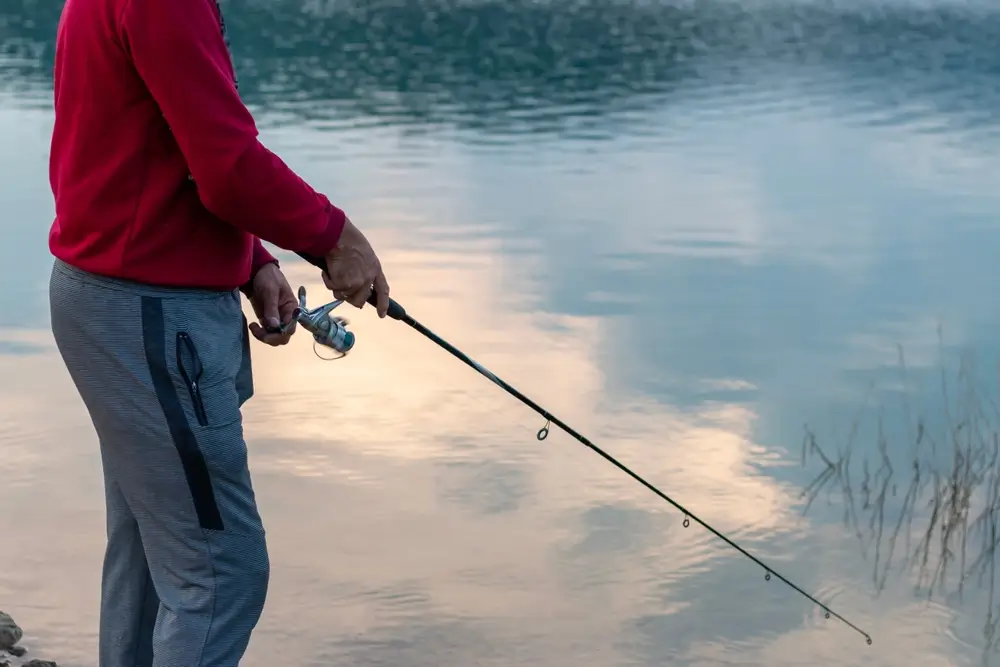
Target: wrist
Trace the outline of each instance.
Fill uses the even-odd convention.
[[[280,270],[280,265],[277,259],[273,258],[264,262],[258,266],[253,267],[250,277],[246,283],[240,287],[240,291],[249,299],[253,298],[256,292],[255,282],[262,272],[267,273],[268,267],[272,267],[276,270]]]
[[[252,298],[254,291],[254,282],[259,271],[264,267],[270,264],[280,266],[277,259],[267,251],[260,238],[254,238],[251,259],[251,270],[247,281],[239,288],[248,298]]]

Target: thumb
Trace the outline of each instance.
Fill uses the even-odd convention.
[[[279,312],[278,309],[279,294],[276,286],[267,285],[260,295],[261,308],[259,313],[261,324],[268,328],[276,328],[280,326]]]

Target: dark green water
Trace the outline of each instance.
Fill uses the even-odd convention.
[[[330,365],[316,359],[304,334],[285,349],[256,349],[258,395],[244,409],[251,461],[270,538],[274,570],[269,603],[244,664],[440,666],[871,665],[928,667],[1000,664],[994,645],[993,555],[1000,495],[997,400],[1000,165],[1000,11],[958,2],[331,2],[324,0],[230,0],[224,3],[243,97],[256,113],[265,143],[372,233],[398,298],[408,310],[873,636],[873,646],[716,539],[560,432],[536,442],[540,419],[410,331],[364,312],[349,316],[360,340],[352,356]],[[94,665],[104,506],[96,441],[48,334],[46,237],[53,212],[47,172],[53,40],[61,4],[54,0],[5,0],[0,6],[0,370],[0,607],[20,620],[33,653],[72,667]],[[287,256],[286,273],[318,297],[322,285],[313,270]],[[820,450],[802,453],[803,433],[812,433]]]

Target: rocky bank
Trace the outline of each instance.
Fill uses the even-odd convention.
[[[34,659],[25,658],[27,650],[18,644],[23,636],[23,632],[10,615],[0,611],[0,667],[58,667],[56,662]]]

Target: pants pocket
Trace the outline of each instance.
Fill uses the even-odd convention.
[[[217,363],[213,366],[213,359],[207,360],[212,371],[207,373],[193,336],[185,331],[179,331],[176,335],[176,361],[178,374],[187,391],[190,408],[199,426],[203,428],[217,428],[227,426],[241,421],[240,408],[242,403],[239,384],[241,380],[242,371],[234,373],[231,369],[223,368],[221,373]],[[208,351],[215,353],[211,346]]]
[[[200,383],[204,370],[199,354],[190,335],[186,331],[181,331],[176,334],[176,358],[179,373],[187,389],[195,416],[200,426],[205,427],[209,425],[208,417]]]

